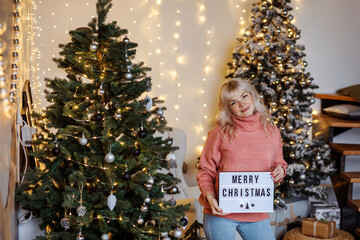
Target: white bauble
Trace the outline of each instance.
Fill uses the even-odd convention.
[[[106,153],[105,160],[106,162],[111,163],[115,160],[115,158],[114,153],[113,155],[110,151],[107,155]]]
[[[107,204],[110,210],[113,211],[114,207],[115,207],[116,203],[117,200],[115,196],[111,193],[108,197],[107,202]]]

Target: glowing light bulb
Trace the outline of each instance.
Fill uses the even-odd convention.
[[[178,39],[180,36],[178,33],[175,33],[174,36],[174,38]]]

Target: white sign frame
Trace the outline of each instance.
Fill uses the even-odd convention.
[[[273,212],[274,196],[274,181],[271,172],[219,172],[219,206],[223,211],[223,213],[246,213],[269,212]]]

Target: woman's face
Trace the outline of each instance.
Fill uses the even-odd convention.
[[[236,91],[232,99],[230,99],[229,106],[231,111],[233,115],[240,118],[252,116],[254,114],[255,110],[254,101],[252,96],[249,92],[245,90],[239,89],[240,90]]]

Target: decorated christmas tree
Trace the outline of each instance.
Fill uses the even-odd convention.
[[[311,139],[310,130],[312,123],[312,110],[311,105],[315,102],[313,89],[318,87],[312,83],[313,79],[306,70],[307,63],[305,59],[304,46],[296,43],[300,38],[300,31],[291,21],[295,18],[290,13],[291,9],[290,0],[263,0],[254,4],[251,13],[252,25],[248,27],[242,37],[238,39],[237,49],[233,52],[233,62],[229,64],[229,73],[227,77],[241,78],[253,84],[261,95],[265,104],[271,111],[274,124],[280,129],[282,137],[284,158],[288,164],[287,175],[283,182],[276,187],[275,194],[275,204],[280,207],[284,207],[283,196],[288,196],[304,194],[320,199],[327,198],[325,187],[320,185],[320,181],[335,172],[334,163],[329,157],[330,148],[319,139]]]
[[[188,224],[184,212],[189,206],[177,205],[172,195],[179,191],[176,185],[180,180],[169,174],[168,168],[176,165],[173,151],[178,149],[172,145],[172,139],[165,134],[172,129],[167,126],[163,115],[165,108],[159,107],[162,101],[145,95],[151,91],[151,78],[146,75],[150,69],[144,66],[143,62],[136,63],[134,59],[136,45],[126,35],[128,30],[119,28],[116,22],[104,23],[112,5],[110,0],[97,0],[97,16],[85,27],[70,31],[71,42],[61,45],[60,57],[54,59],[58,66],[66,71],[66,78],[46,79],[46,97],[50,104],[43,113],[35,114],[38,132],[33,142],[34,150],[32,154],[36,158],[37,166],[26,173],[26,181],[18,186],[16,201],[23,207],[42,219],[40,227],[47,234],[36,239],[94,239],[175,239],[182,235],[180,227]]]

